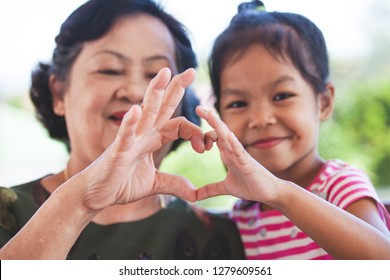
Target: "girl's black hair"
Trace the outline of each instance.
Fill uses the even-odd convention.
[[[220,80],[221,73],[228,63],[231,63],[233,59],[238,59],[251,46],[255,44],[260,44],[266,48],[271,54],[277,58],[288,58],[298,70],[302,76],[310,85],[315,92],[319,94],[325,91],[329,76],[329,64],[326,44],[322,33],[316,25],[304,16],[292,13],[274,12],[266,12],[261,1],[252,1],[261,3],[261,5],[247,5],[241,6],[237,15],[233,17],[228,27],[215,40],[209,60],[209,69],[213,92],[216,98],[216,109],[219,110],[220,90],[221,89]]]
[[[322,33],[316,25],[304,16],[292,13],[272,12],[266,12],[263,2],[256,0],[250,2],[246,2],[239,5],[237,15],[234,16],[229,25],[215,40],[209,60],[209,69],[213,92],[216,99],[215,107],[219,112],[220,92],[221,88],[220,81],[220,77],[223,70],[228,64],[240,58],[252,45],[259,44],[266,48],[275,58],[288,58],[298,70],[302,76],[310,85],[316,94],[320,94],[325,91],[329,76],[329,64],[326,44]],[[242,200],[236,205],[240,209],[247,209],[258,202]]]
[[[49,77],[53,74],[60,80],[66,83],[71,68],[82,49],[84,42],[95,40],[105,35],[118,19],[126,15],[140,13],[148,14],[157,18],[163,22],[171,33],[175,42],[176,61],[179,73],[189,68],[195,68],[198,66],[196,57],[191,44],[187,31],[184,26],[169,14],[164,11],[158,4],[151,0],[90,0],[85,3],[75,10],[65,21],[62,25],[59,33],[55,39],[56,46],[54,50],[51,63],[39,63],[36,68],[32,73],[32,83],[30,89],[30,97],[36,109],[36,113],[37,117],[47,129],[51,137],[64,142],[69,150],[71,148],[64,117],[56,115],[53,110],[53,99],[49,84]],[[200,125],[200,119],[195,113],[195,108],[199,103],[198,98],[194,95],[193,91],[187,91],[184,97],[182,105],[182,115],[195,124]],[[179,138],[173,145],[172,149],[175,149],[181,141]]]

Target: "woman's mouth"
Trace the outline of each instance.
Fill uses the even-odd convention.
[[[120,112],[116,112],[110,115],[109,118],[113,123],[119,126],[120,126],[121,123],[125,114],[128,112],[126,111],[118,111]]]

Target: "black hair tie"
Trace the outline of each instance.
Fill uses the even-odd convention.
[[[265,6],[262,1],[258,0],[253,0],[250,2],[244,2],[240,4],[239,3],[238,9],[238,13],[239,13],[246,10],[252,10],[265,11]]]

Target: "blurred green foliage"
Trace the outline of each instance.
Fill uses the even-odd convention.
[[[390,194],[390,66],[390,58],[389,54],[390,46],[390,23],[389,19],[390,7],[388,2],[376,0],[368,11],[370,15],[363,26],[367,34],[369,50],[366,56],[346,59],[334,59],[331,64],[331,77],[336,86],[336,104],[333,119],[323,125],[320,140],[320,152],[326,158],[340,158],[363,169],[368,173],[376,188],[380,188]],[[369,18],[376,18],[370,21]]]
[[[390,174],[389,170],[390,162],[390,80],[378,81],[371,83],[357,82],[349,88],[349,93],[337,100],[333,118],[330,124],[325,124],[322,130],[320,140],[321,138],[320,152],[326,158],[339,158],[356,165],[368,172],[374,184],[378,187],[390,186]]]

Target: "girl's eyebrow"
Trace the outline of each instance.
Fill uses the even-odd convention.
[[[245,92],[242,90],[231,88],[225,88],[221,90],[221,93],[228,95],[241,95]]]
[[[284,75],[280,77],[274,81],[270,83],[271,88],[272,87],[275,87],[281,84],[288,82],[294,81],[294,78],[290,76],[286,75]]]
[[[292,77],[287,75],[284,75],[269,83],[265,86],[266,88],[271,89],[276,87],[281,84],[294,81],[296,80]],[[245,93],[245,91],[240,89],[230,88],[228,87],[221,90],[221,93],[225,94],[234,95],[241,95]]]

